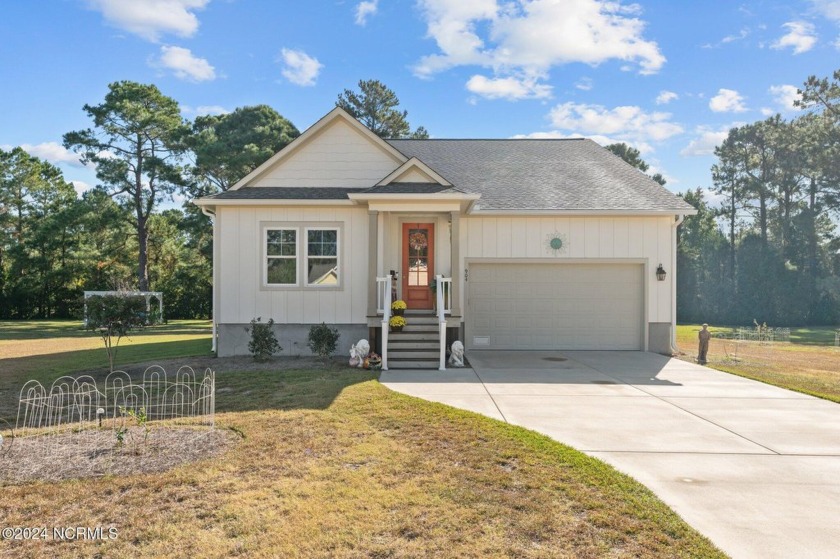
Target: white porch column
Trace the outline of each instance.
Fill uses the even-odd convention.
[[[374,210],[369,210],[369,244],[368,253],[369,257],[368,268],[368,305],[367,316],[376,316],[377,288],[376,280],[377,276],[378,235],[378,211]]]
[[[451,272],[452,282],[451,286],[452,292],[452,303],[451,316],[461,316],[460,301],[460,280],[462,273],[460,266],[460,211],[450,211],[451,225],[450,229],[451,245]]]

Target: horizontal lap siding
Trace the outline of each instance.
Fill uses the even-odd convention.
[[[366,209],[335,207],[319,208],[230,207],[219,208],[221,233],[220,268],[218,289],[220,302],[217,320],[225,324],[243,324],[258,316],[265,321],[272,317],[279,324],[308,324],[324,322],[328,324],[357,324],[366,322],[368,267],[367,251],[368,235],[368,218]],[[262,252],[260,226],[261,222],[278,222],[311,223],[338,222],[343,224],[341,243],[343,286],[340,290],[320,290],[309,288],[300,288],[284,290],[261,290]]]

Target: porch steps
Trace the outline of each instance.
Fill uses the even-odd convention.
[[[389,332],[388,351],[388,366],[392,369],[437,369],[439,365],[439,322],[437,316],[429,314],[406,314],[407,324],[401,332]]]

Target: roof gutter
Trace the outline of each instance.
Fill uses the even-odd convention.
[[[697,210],[689,209],[644,210],[628,209],[558,209],[554,210],[548,209],[516,209],[504,210],[490,209],[486,210],[478,208],[471,213],[477,216],[487,215],[488,216],[514,216],[519,215],[534,216],[538,215],[555,216],[561,216],[565,215],[574,216],[606,216],[610,215],[621,216],[664,217],[668,217],[672,216],[678,211],[680,216],[695,215]]]
[[[345,199],[294,199],[272,198],[223,198],[219,199],[208,198],[194,200],[193,203],[200,207],[211,206],[209,207],[222,206],[300,206],[329,205],[333,206],[338,205],[342,206],[353,205],[352,201]]]

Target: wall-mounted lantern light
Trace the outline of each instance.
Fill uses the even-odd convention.
[[[657,270],[656,268],[656,276],[659,282],[660,281],[664,281],[667,275],[661,263],[658,266]]]

